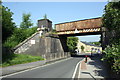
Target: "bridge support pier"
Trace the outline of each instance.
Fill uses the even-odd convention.
[[[110,38],[113,37],[112,32],[110,32],[104,27],[102,27],[101,42],[103,50],[107,47],[108,44],[109,46],[110,42]]]
[[[105,32],[102,32],[101,37],[101,44],[103,51],[105,49],[106,45],[106,39],[105,34],[106,36]]]
[[[68,52],[67,41],[67,37],[65,36],[59,36],[60,41],[62,45],[64,52]]]

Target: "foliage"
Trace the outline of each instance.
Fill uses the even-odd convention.
[[[112,69],[118,73],[120,73],[120,45],[112,45],[112,47],[108,46],[107,47],[104,51],[105,55],[106,54],[103,59],[104,60],[106,60],[110,65]]]
[[[82,44],[81,49],[83,52],[84,50],[84,46]]]
[[[105,7],[105,14],[103,16],[103,26],[107,28],[109,31],[113,33],[114,36],[115,34],[115,38],[110,37],[112,38],[110,39],[112,43],[115,43],[114,40],[117,41],[118,41],[119,38],[120,40],[120,1],[118,2],[109,2]]]
[[[20,27],[23,29],[31,28],[30,27],[34,24],[32,23],[30,18],[31,14],[27,14],[23,13],[21,25],[20,23]]]
[[[20,28],[16,28],[13,35],[8,38],[4,44],[5,47],[9,47],[12,48],[19,44],[19,43],[23,41],[29,37],[34,33],[37,31],[37,27],[31,27],[33,28],[24,29],[24,30]]]
[[[37,31],[37,27],[34,27],[30,28],[33,24],[32,25],[30,17],[32,15],[28,14],[23,14],[23,21],[21,23],[20,28],[18,28],[16,27],[14,22],[11,21],[13,20],[12,17],[13,13],[10,11],[11,10],[7,8],[9,7],[0,6],[0,9],[2,9],[2,14],[1,13],[0,14],[1,15],[2,15],[2,18],[1,20],[1,16],[0,16],[0,21],[2,21],[2,35],[3,33],[2,37],[3,41],[2,41],[3,43],[2,48],[3,46],[2,51],[3,49],[2,58],[2,66],[8,66],[18,64],[30,62],[41,60],[42,60],[44,59],[39,56],[35,57],[37,56],[33,56],[21,54],[12,54],[11,48],[15,47],[17,45],[21,42],[25,40],[25,39],[29,37],[34,33]]]
[[[120,30],[120,26],[119,28],[120,22],[119,24],[120,20],[120,5],[119,7],[120,3],[120,2],[117,2],[113,3],[115,2],[112,2],[108,3],[105,7],[105,14],[103,16],[103,26],[108,28],[110,30],[114,30],[112,29],[116,30]],[[109,26],[108,27],[108,25],[109,25]]]
[[[37,31],[37,27],[35,27],[29,28],[34,24],[32,23],[31,22],[30,16],[32,15],[29,14],[23,14],[23,22],[21,22],[20,28],[18,28],[16,27],[14,22],[11,21],[13,20],[12,17],[13,13],[10,11],[11,10],[7,8],[9,7],[5,7],[4,6],[0,7],[1,9],[2,7],[2,35],[3,33],[2,37],[3,41],[2,40],[3,46],[4,47],[9,48],[13,48],[14,47],[18,44],[23,41],[27,38],[31,36],[31,35]]]
[[[76,47],[77,49],[76,45],[77,47],[78,38],[76,37],[68,37],[67,40],[67,45],[70,52],[75,52]]]
[[[27,55],[27,54],[10,54],[3,57],[2,59],[4,60],[2,60],[3,63],[2,64],[3,67],[6,67],[6,66],[16,65],[16,64],[23,64],[23,63],[34,62],[35,61],[45,60],[41,57],[40,56],[31,56],[31,55]],[[8,58],[10,59],[8,60]],[[10,58],[9,57],[10,57]],[[12,57],[12,58],[11,57]]]
[[[49,33],[53,34],[57,34],[58,32],[57,33],[55,29],[51,29],[53,30]]]
[[[90,42],[90,43],[95,45],[100,46],[102,44],[99,42]]]
[[[13,20],[12,15],[14,14],[10,11],[11,10],[7,8],[9,7],[6,7],[2,6],[2,43],[4,43],[7,39],[9,37],[13,34],[15,27],[16,27],[14,22],[11,20]]]
[[[103,16],[103,26],[107,28],[110,33],[111,31],[112,35],[109,36],[113,36],[109,38],[110,42],[109,46],[104,50],[105,55],[103,59],[104,60],[105,60],[110,64],[112,69],[118,73],[120,74],[120,1],[118,2],[109,2],[105,7],[105,14]]]
[[[24,32],[26,34],[24,34],[26,37],[27,39],[29,37],[36,32],[37,32],[37,27],[33,27],[31,28],[25,29]]]

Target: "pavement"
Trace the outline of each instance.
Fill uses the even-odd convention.
[[[83,78],[83,80],[87,79],[94,80],[107,80],[105,79],[110,78],[109,74],[107,70],[108,70],[105,64],[105,63],[100,60],[101,59],[101,55],[97,54],[95,54],[95,55],[91,57],[87,57],[87,63],[85,57],[81,62],[81,63],[79,67],[80,69],[79,74],[81,74],[77,77],[81,79],[79,80],[82,80]]]

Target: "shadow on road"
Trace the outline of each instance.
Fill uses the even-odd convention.
[[[102,61],[101,62],[102,55],[100,54],[95,54],[95,53],[91,55],[89,54],[76,55],[71,55],[71,57],[77,57],[75,58],[80,57],[85,58],[86,55],[88,55],[86,56],[90,58],[90,61],[87,62],[87,65],[91,65],[95,67],[96,69],[92,71],[95,73],[95,76],[101,76],[107,78],[111,78],[109,74],[109,70],[106,68],[108,68],[106,64]],[[89,74],[94,80],[96,79],[90,74],[92,73],[86,73],[85,71],[85,74]]]
[[[110,77],[106,64],[102,61],[101,62],[102,55],[98,54],[94,54],[94,56],[90,57],[91,61],[90,61],[86,64],[91,65],[97,68],[97,69],[92,72],[94,72],[96,76],[101,76],[107,78],[105,77],[109,78],[107,77],[111,78]]]
[[[93,75],[90,74],[92,73],[86,72],[81,72],[85,74],[89,74],[93,79],[94,80],[96,80],[96,77],[95,79]]]
[[[89,57],[94,57],[89,54],[81,54],[79,55],[71,55],[71,57],[85,57],[87,55]]]

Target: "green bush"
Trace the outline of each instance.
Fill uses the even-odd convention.
[[[5,46],[3,47],[6,47],[13,48],[21,42],[28,38],[29,37],[37,31],[37,27],[34,27],[26,29],[16,28],[13,35],[8,38],[7,39],[3,45]]]
[[[70,52],[75,52],[76,47],[77,49],[76,45],[77,47],[78,37],[68,37],[67,40],[67,45]]]
[[[30,37],[30,36],[36,32],[37,32],[37,27],[34,27],[26,29],[25,28],[24,32],[26,36],[26,38]]]
[[[107,36],[110,36],[108,42],[109,40],[109,44],[107,45],[109,45],[104,51],[105,55],[103,59],[104,60],[106,60],[110,65],[113,71],[115,71],[118,75],[120,72],[120,34],[119,36],[120,32],[120,1],[116,2],[110,2],[105,6],[104,13],[102,19],[103,26],[108,29],[108,31],[112,33],[113,34]]]
[[[104,55],[103,60],[105,60],[110,64],[111,68],[112,70],[113,68],[113,71],[117,72],[119,75],[120,71],[120,45],[113,45],[110,47],[109,45],[103,52],[105,53],[105,57]]]
[[[81,49],[83,52],[84,50],[84,46],[82,44]]]
[[[90,42],[90,43],[95,45],[100,46],[102,44],[99,42]]]
[[[11,37],[7,38],[7,39],[3,45],[5,47],[13,48],[14,47],[19,43],[19,37],[18,39],[14,33]]]

